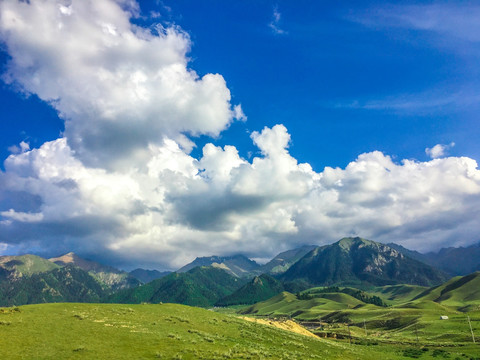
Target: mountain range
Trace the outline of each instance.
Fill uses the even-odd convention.
[[[137,269],[129,273],[82,258],[72,252],[55,258],[45,259],[34,255],[0,256],[0,305],[64,301],[138,303],[145,302],[172,302],[200,306],[250,304],[267,299],[283,291],[298,292],[314,286],[353,286],[364,289],[374,286],[405,284],[420,286],[434,286],[445,282],[449,277],[447,273],[421,260],[424,255],[393,244],[386,245],[357,237],[342,239],[331,245],[319,246],[305,246],[280,253],[266,264],[260,265],[242,255],[224,257],[214,256],[197,258],[174,273]],[[457,254],[451,249],[444,254]]]
[[[443,248],[436,252],[420,253],[416,251],[409,250],[399,245],[390,243],[389,246],[412,258],[423,262],[442,270],[452,276],[466,275],[474,272],[480,270],[480,243],[475,244],[467,247],[455,247]]]

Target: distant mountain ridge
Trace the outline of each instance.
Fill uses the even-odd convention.
[[[261,267],[259,264],[243,255],[239,255],[229,256],[218,256],[202,257],[198,257],[192,262],[184,266],[175,272],[180,273],[186,272],[196,267],[203,266],[211,266],[219,268],[224,270],[230,274],[234,276],[239,277],[251,276],[253,272],[257,270]]]
[[[316,245],[305,245],[298,248],[293,249],[285,251],[277,255],[271,260],[267,263],[261,266],[259,270],[260,273],[267,273],[273,275],[281,274],[285,272],[295,263],[308,253],[317,247]]]
[[[407,249],[400,245],[394,244],[387,244],[391,247],[414,259],[424,262],[441,270],[452,276],[466,275],[480,270],[480,243],[479,243],[466,247],[455,247],[443,248],[436,252],[420,253],[416,251]]]
[[[163,277],[171,273],[171,271],[165,271],[161,272],[157,270],[148,270],[140,268],[135,269],[129,272],[130,275],[143,283],[148,283],[152,281]]]
[[[0,256],[0,288],[5,296],[0,298],[0,305],[10,303],[57,301],[104,301],[108,298],[109,302],[171,302],[201,306],[247,304],[264,300],[283,291],[296,293],[313,286],[355,286],[362,287],[406,284],[430,286],[442,283],[447,279],[446,274],[414,258],[421,259],[427,255],[406,249],[396,244],[387,245],[356,237],[342,239],[333,244],[321,246],[308,245],[282,252],[262,266],[242,255],[199,257],[174,273],[137,269],[129,273],[69,253],[48,260],[34,255]],[[61,283],[68,280],[68,276],[73,276],[74,280],[70,285]],[[465,250],[458,248],[443,252],[449,254]]]

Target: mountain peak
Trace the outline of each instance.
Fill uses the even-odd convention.
[[[431,285],[441,283],[445,278],[443,274],[428,265],[403,255],[398,251],[384,244],[356,237],[351,238],[344,238],[333,244],[319,247],[305,256],[292,266],[283,276],[284,280],[303,279],[312,284],[317,285],[349,284],[368,283],[376,285],[382,285],[400,283],[423,285]]]
[[[352,245],[364,245],[371,246],[377,244],[376,242],[358,237],[345,237],[338,241],[336,244],[342,248],[346,250],[350,249]]]

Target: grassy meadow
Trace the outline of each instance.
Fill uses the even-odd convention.
[[[0,359],[7,359],[337,359],[369,359],[376,358],[393,359],[402,358],[401,351],[376,349],[366,346],[355,346],[337,342],[329,339],[317,339],[272,327],[243,320],[233,315],[218,313],[204,309],[173,304],[137,305],[58,303],[34,305],[0,309]]]
[[[350,288],[328,287],[312,288],[297,294],[283,292],[265,301],[252,305],[208,309],[175,304],[116,304],[54,303],[0,308],[0,359],[345,359],[401,359],[410,358],[466,360],[480,360],[480,272],[466,276],[454,278],[439,286],[431,288],[407,285],[400,285],[371,288],[368,292]],[[472,331],[478,340],[473,344]],[[449,317],[442,321],[441,316]]]
[[[434,289],[409,286],[395,286],[373,289],[372,294],[380,294],[389,299],[389,306],[378,306],[365,303],[347,294],[341,293],[322,293],[320,288],[315,288],[308,291],[311,298],[284,292],[266,301],[238,310],[242,314],[264,318],[291,318],[306,326],[314,333],[323,338],[334,339],[341,343],[352,343],[356,348],[371,347],[385,353],[402,351],[403,357],[421,358],[480,359],[480,308],[476,299],[469,302],[462,297],[461,288],[449,297],[444,296],[453,282],[449,282]],[[473,343],[470,324],[477,342]],[[445,321],[440,316],[449,316]]]

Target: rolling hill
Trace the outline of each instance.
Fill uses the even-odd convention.
[[[413,300],[422,301],[428,300],[437,303],[455,308],[461,311],[464,311],[474,309],[480,310],[480,272],[476,272],[462,277],[458,276],[453,278],[441,285],[427,290],[415,297]]]

